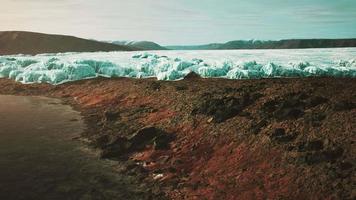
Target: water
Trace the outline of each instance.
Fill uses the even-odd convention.
[[[132,178],[121,175],[114,170],[115,162],[100,160],[93,154],[85,150],[79,143],[71,138],[79,136],[85,127],[79,113],[72,110],[70,106],[64,105],[59,100],[40,97],[0,96],[0,200],[31,200],[52,199],[56,200],[79,199],[142,199]]]

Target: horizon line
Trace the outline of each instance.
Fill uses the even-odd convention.
[[[223,44],[234,41],[273,41],[294,40],[339,40],[356,39],[356,35],[355,37],[346,37],[334,38],[336,37],[330,38],[326,37],[316,38],[290,38],[270,39],[235,39],[226,41],[216,42],[203,43],[195,44],[177,44],[161,45],[160,43],[150,40],[126,40],[124,39],[110,40],[101,39],[87,38],[68,34],[50,33],[32,31],[22,30],[3,30],[5,31],[0,30],[0,34],[2,32],[16,32],[31,33],[48,35],[63,36],[73,37],[81,39],[91,40],[101,42],[111,43],[117,41],[122,41],[143,42],[153,42],[163,47],[176,46],[199,46],[215,44]]]

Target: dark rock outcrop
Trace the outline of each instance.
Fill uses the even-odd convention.
[[[119,158],[124,156],[132,152],[135,152],[143,150],[149,145],[152,145],[156,150],[165,149],[169,149],[169,143],[173,140],[173,135],[165,133],[165,132],[155,127],[145,127],[132,134],[130,138],[122,137],[117,137],[114,141],[110,142],[102,147],[102,151],[101,156],[103,158]]]
[[[202,77],[196,73],[192,71],[193,72],[188,73],[184,78],[186,80],[194,79],[198,79]]]
[[[238,98],[234,97],[213,98],[209,97],[205,98],[202,102],[198,103],[193,110],[192,114],[202,114],[207,115],[213,117],[213,120],[218,123],[222,122],[239,114],[249,105],[250,105],[256,100],[247,94],[245,94]]]

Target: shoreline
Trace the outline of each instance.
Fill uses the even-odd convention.
[[[352,199],[356,195],[352,189],[355,155],[353,146],[354,128],[356,124],[356,78],[282,78],[251,80],[205,79],[193,77],[178,81],[158,81],[154,79],[104,78],[90,79],[66,83],[61,85],[33,84],[26,85],[7,79],[0,79],[0,94],[45,96],[59,98],[81,113],[88,127],[83,137],[89,140],[89,145],[102,150],[102,157],[128,163],[126,173],[133,173],[151,185],[153,193],[164,192],[169,199],[217,198],[228,199],[280,199],[321,198]]]

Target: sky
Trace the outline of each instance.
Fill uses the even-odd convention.
[[[145,40],[154,41],[164,45],[202,44],[243,39],[277,40],[281,39],[302,38],[356,38],[356,0],[0,0],[0,31],[17,30],[70,35],[91,39],[104,40]]]

